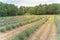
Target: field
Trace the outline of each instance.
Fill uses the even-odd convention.
[[[0,17],[0,40],[60,40],[60,15],[27,15],[29,16],[25,15],[23,16],[19,16],[5,17]]]

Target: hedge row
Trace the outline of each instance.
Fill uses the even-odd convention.
[[[29,37],[35,30],[36,32],[36,28],[37,30],[40,26],[41,28],[41,25],[45,23],[48,19],[46,18],[42,18],[44,19],[40,20],[36,23],[30,27],[21,32],[13,37],[12,40],[23,40],[27,37]]]
[[[8,23],[8,25],[3,25],[3,26],[0,26],[0,32],[5,32],[9,30],[14,29],[18,27],[23,26],[23,25],[31,23],[31,22],[37,21],[41,19],[41,17],[34,17],[34,16],[30,18],[25,18],[24,16],[21,20],[18,18],[18,21],[15,21],[16,19],[15,18],[13,19],[11,18],[10,21],[8,21],[9,19],[8,18],[6,24]],[[3,22],[3,23],[5,23]],[[5,19],[5,18],[4,18]],[[15,19],[15,20],[14,19]]]

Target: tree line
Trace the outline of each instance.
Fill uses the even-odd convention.
[[[36,15],[55,15],[60,14],[60,4],[55,3],[53,4],[47,4],[41,5],[41,4],[37,6],[29,8],[27,11],[27,13],[28,13]]]
[[[53,4],[42,4],[44,5],[41,4],[37,6],[33,7],[29,7],[21,6],[19,8],[13,4],[9,4],[0,2],[0,16],[11,16],[22,15],[26,14],[37,15],[46,15],[50,14],[48,15],[52,14],[50,15],[55,14],[60,14],[60,4],[55,3]]]

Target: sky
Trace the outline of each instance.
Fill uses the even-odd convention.
[[[35,6],[41,4],[47,4],[56,3],[60,3],[60,0],[0,0],[0,2],[11,4],[14,4],[19,7],[20,6]]]

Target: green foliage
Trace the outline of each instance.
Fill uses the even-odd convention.
[[[6,28],[4,27],[0,27],[0,31],[2,32],[5,32],[6,30]]]
[[[29,28],[25,30],[26,36],[28,37],[32,34],[33,30],[32,32],[31,28]]]
[[[6,26],[6,30],[11,30],[13,28],[10,26]]]
[[[41,5],[41,4],[37,6],[33,7],[29,7],[21,6],[18,8],[14,5],[13,4],[9,4],[0,2],[0,16],[11,16],[22,15],[26,15],[26,13],[29,14],[34,15],[38,15],[51,14],[60,14],[60,4],[55,3],[53,4],[48,4],[50,5],[45,4]]]
[[[20,27],[26,24],[27,24],[40,20],[40,16],[28,16],[30,17],[26,16],[28,17],[24,16],[15,16],[11,17],[1,17],[0,20],[0,32],[3,31],[4,33],[4,30],[7,31]]]
[[[24,11],[24,7],[22,5],[18,10],[18,15],[22,15],[25,14]]]
[[[41,21],[40,20],[36,23],[35,24],[27,28],[21,32],[17,35],[12,40],[17,39],[17,40],[24,40],[26,37],[29,37],[37,28],[39,28],[43,23],[45,23],[47,18],[45,18],[45,20],[43,19]],[[41,22],[41,21],[43,21]],[[16,37],[16,38],[15,38]]]
[[[9,4],[7,10],[7,15],[10,16],[16,16],[17,14],[18,9],[15,5],[11,4]]]
[[[25,36],[26,36],[24,32],[21,32],[20,34],[14,37],[13,38],[12,40],[24,40]],[[16,39],[14,39],[14,38],[15,38]]]
[[[25,32],[22,32],[18,35],[18,39],[20,40],[24,40],[25,36],[26,38]]]
[[[13,24],[12,27],[14,29],[17,27],[16,24]]]
[[[60,40],[60,18],[59,20],[57,16],[55,16],[55,22],[57,29],[57,40]]]
[[[15,5],[11,4],[8,4],[0,2],[0,16],[14,16],[18,14],[16,14],[18,9]]]
[[[39,15],[50,14],[50,15],[53,14],[60,14],[60,4],[59,4],[55,3],[57,4],[52,4],[46,5],[48,4],[41,5],[41,4],[37,6],[33,7],[29,7],[29,8],[26,13],[34,14],[35,15]],[[26,8],[28,8],[27,6]]]

